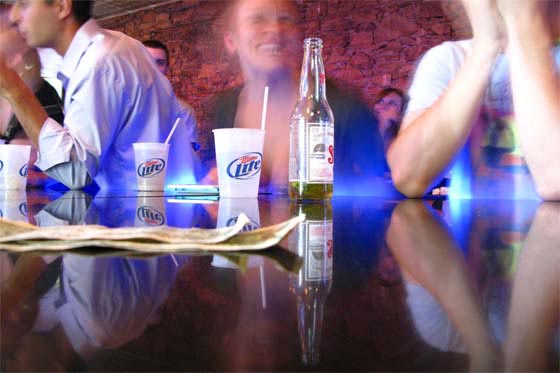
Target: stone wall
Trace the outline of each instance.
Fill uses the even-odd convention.
[[[427,50],[443,41],[468,37],[470,31],[458,2],[451,0],[345,0],[299,0],[305,36],[320,36],[325,42],[324,57],[327,76],[342,86],[353,87],[369,106],[373,106],[372,97],[383,86],[394,86],[406,89],[413,74],[416,61]],[[223,21],[222,13],[228,0],[183,0],[175,2],[169,2],[129,14],[101,20],[100,24],[104,27],[121,31],[140,40],[155,38],[167,44],[170,49],[172,67],[170,79],[178,96],[190,103],[195,109],[202,129],[207,125],[205,103],[213,94],[240,83],[238,68],[225,51],[221,39]]]

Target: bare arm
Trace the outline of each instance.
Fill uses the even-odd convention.
[[[461,335],[468,349],[471,360],[470,371],[495,371],[498,367],[499,354],[486,324],[486,320],[473,281],[466,267],[465,260],[460,253],[450,233],[442,222],[428,210],[423,201],[407,200],[400,203],[393,212],[387,235],[387,241],[390,248],[402,269],[412,276],[423,287],[430,292],[446,312],[450,319]]]
[[[499,6],[505,21],[508,37],[508,45],[507,54],[510,61],[510,70],[516,123],[519,129],[521,145],[538,193],[544,200],[560,200],[560,126],[560,75],[556,67],[552,52],[555,39],[560,30],[552,30],[550,25],[560,23],[560,7],[557,0],[548,1],[522,0],[499,0]]]
[[[559,321],[560,281],[559,267],[560,263],[560,233],[557,228],[560,223],[560,208],[557,204],[543,203],[538,209],[523,248],[513,286],[511,304],[508,320],[507,337],[504,346],[506,361],[506,371],[510,372],[545,371],[549,368],[553,337]]]
[[[468,138],[477,115],[490,78],[495,59],[501,47],[501,28],[498,21],[497,10],[486,0],[469,0],[464,2],[472,22],[474,33],[473,47],[460,69],[442,96],[429,109],[410,113],[404,119],[402,129],[388,151],[388,159],[395,185],[401,192],[409,197],[421,197],[436,182],[440,179]]]
[[[42,126],[48,117],[48,115],[32,91],[18,75],[15,71],[7,66],[3,57],[4,56],[0,56],[0,95],[6,98],[10,104],[14,113],[27,135],[31,142],[33,147],[38,148],[38,138]]]

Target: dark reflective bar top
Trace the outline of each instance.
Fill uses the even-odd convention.
[[[414,200],[396,201],[362,198],[334,198],[330,204],[298,206],[285,198],[264,196],[251,200],[195,200],[177,195],[121,193],[88,195],[82,192],[26,191],[0,196],[1,216],[42,226],[77,224],[101,224],[109,227],[161,225],[208,228],[230,225],[241,211],[252,220],[246,229],[268,226],[304,212],[308,219],[276,247],[257,253],[239,253],[223,256],[206,252],[151,256],[137,256],[121,252],[66,252],[60,255],[16,254],[0,250],[1,308],[1,371],[464,371],[559,371],[560,237],[560,204],[504,200]]]

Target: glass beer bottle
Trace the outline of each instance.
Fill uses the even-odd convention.
[[[290,282],[291,291],[296,295],[297,304],[298,326],[300,341],[302,362],[307,365],[317,365],[320,360],[320,349],[324,309],[327,298],[332,286],[333,276],[333,232],[332,209],[330,202],[322,203],[299,204],[293,203],[291,207],[292,215],[305,214],[306,218],[297,228],[289,239],[290,251],[298,253],[303,259],[303,264],[297,276],[292,275]]]
[[[322,40],[318,38],[309,38],[304,40],[304,56],[300,80],[299,98],[291,117],[290,139],[289,190],[290,198],[294,200],[323,200],[331,198],[333,191],[334,159],[334,120],[332,112],[326,98],[325,75],[322,57]]]

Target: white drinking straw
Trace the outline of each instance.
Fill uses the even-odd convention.
[[[165,144],[168,144],[179,123],[181,119],[181,117],[178,117],[175,122],[165,142]]]
[[[266,86],[264,92],[264,97],[262,113],[261,124],[261,130],[265,131],[265,124],[267,112],[268,100],[268,94],[269,88],[270,87]]]
[[[262,308],[264,309],[268,308],[267,307],[266,286],[264,274],[264,269],[262,265],[259,268],[260,281],[261,289],[261,294]]]

